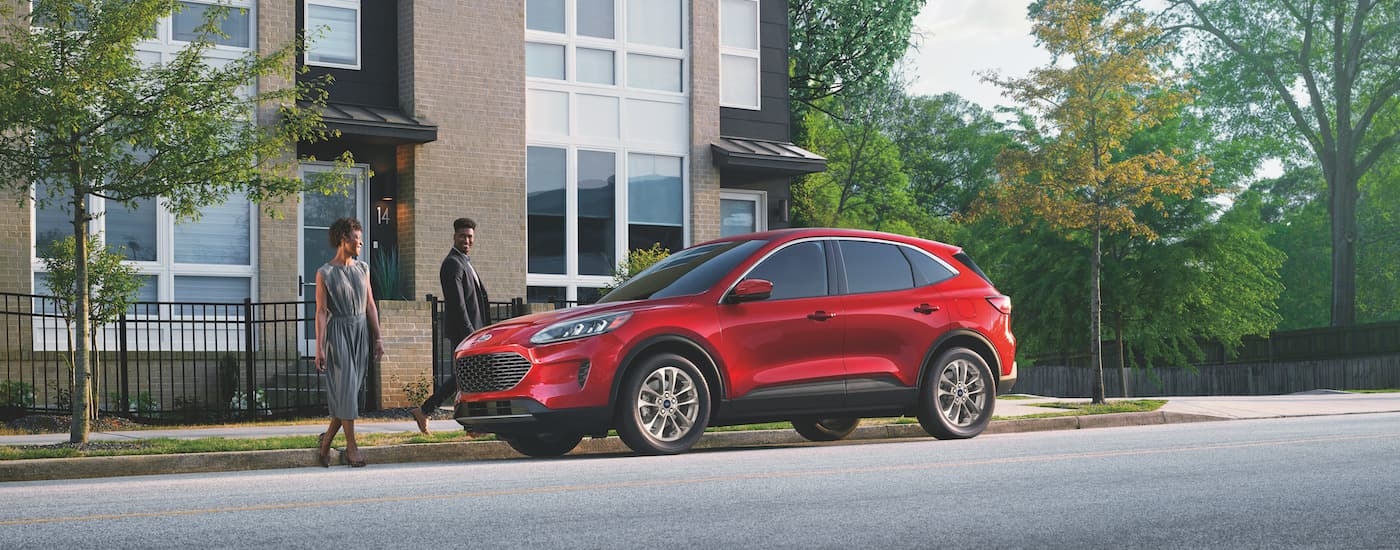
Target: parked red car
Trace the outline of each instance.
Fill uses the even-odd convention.
[[[454,416],[468,430],[495,434],[526,456],[557,456],[571,451],[585,436],[602,437],[615,428],[624,443],[639,454],[673,454],[689,450],[710,426],[789,420],[806,439],[832,441],[851,434],[862,417],[914,415],[928,433],[937,438],[970,438],[982,432],[993,415],[996,395],[1010,389],[1017,375],[1009,302],[960,248],[937,242],[878,232],[837,229],[786,229],[719,239],[676,252],[622,284],[593,305],[519,317],[483,328],[455,349],[455,367],[461,392]]]

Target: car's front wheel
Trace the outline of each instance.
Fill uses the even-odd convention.
[[[694,364],[683,356],[668,353],[649,356],[627,371],[620,390],[616,414],[616,426],[619,436],[628,447],[640,454],[675,454],[687,451],[700,439],[708,423],[710,412],[710,396],[706,381]]]
[[[966,348],[952,348],[941,354],[926,374],[920,388],[920,397],[917,416],[921,425],[928,434],[940,439],[962,439],[974,437],[982,432],[991,420],[995,404],[995,381],[986,362],[980,355]]]
[[[566,454],[575,448],[583,438],[582,434],[550,432],[546,433],[520,433],[508,435],[498,435],[499,438],[504,440],[514,449],[522,454],[532,457],[556,457]]]
[[[810,441],[819,442],[837,441],[843,439],[853,432],[860,422],[860,418],[799,418],[791,421],[794,428],[799,434]]]

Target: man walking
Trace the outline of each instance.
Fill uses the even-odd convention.
[[[454,221],[453,247],[442,262],[440,269],[440,280],[445,303],[443,318],[444,336],[450,340],[454,350],[469,334],[486,325],[489,300],[485,288],[471,263],[469,254],[474,243],[476,222],[469,218],[459,218]],[[433,412],[447,399],[459,391],[455,368],[450,378],[437,387],[433,394],[418,407],[411,411],[421,432],[425,434],[431,434],[427,423]]]

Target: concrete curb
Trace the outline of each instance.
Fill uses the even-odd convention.
[[[278,450],[168,455],[140,455],[0,461],[0,482],[95,478],[128,476],[315,467],[319,465],[313,449]],[[997,434],[1228,420],[1220,417],[1153,411],[1136,413],[999,420],[990,423],[983,434]],[[441,443],[396,445],[360,448],[370,465],[421,462],[458,462],[466,460],[520,459],[521,455],[501,441],[469,441]],[[791,429],[718,432],[706,434],[694,448],[701,449],[812,444]],[[860,426],[846,440],[874,440],[930,437],[917,423]],[[630,450],[616,436],[600,439],[586,439],[569,455],[630,454]],[[333,450],[332,466],[344,467],[342,454]]]

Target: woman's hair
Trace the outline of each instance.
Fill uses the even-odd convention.
[[[330,225],[328,235],[330,245],[334,248],[338,248],[345,239],[349,238],[352,231],[363,230],[359,221],[352,217],[343,217],[336,220]]]

